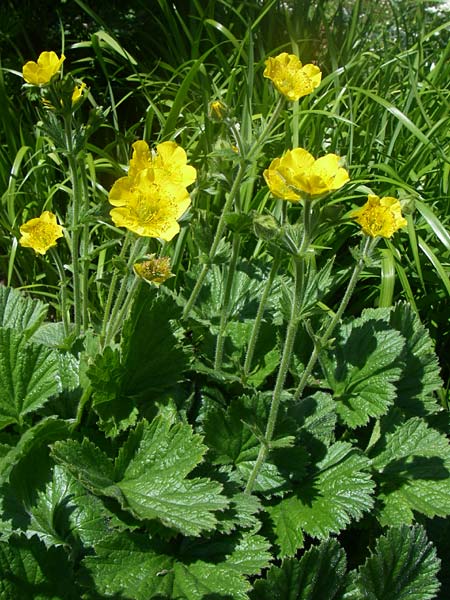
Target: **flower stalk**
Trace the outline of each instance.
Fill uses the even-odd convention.
[[[304,279],[306,256],[311,241],[310,222],[310,216],[312,205],[311,198],[305,198],[304,203],[303,220],[304,230],[302,243],[297,255],[293,256],[294,280],[294,290],[290,318],[287,328],[281,360],[273,393],[264,438],[259,450],[258,455],[245,488],[245,493],[251,494],[260,471],[269,453],[275,429],[286,377],[292,357],[292,353],[299,323],[304,292]]]
[[[243,381],[246,382],[251,371],[252,362],[257,340],[259,336],[261,325],[267,302],[276,274],[277,274],[280,262],[280,253],[278,249],[273,259],[270,272],[265,284],[261,298],[252,328],[243,369]]]
[[[319,339],[315,341],[314,348],[304,372],[303,373],[293,398],[296,400],[300,399],[306,386],[307,382],[318,359],[321,351],[325,346],[329,340],[335,328],[340,321],[353,293],[362,270],[367,260],[370,256],[377,243],[380,238],[373,238],[368,236],[364,236],[362,244],[362,248],[361,255],[355,266],[343,297],[337,311],[332,318],[325,331]]]
[[[80,280],[80,260],[79,256],[80,248],[80,223],[81,189],[80,180],[78,174],[78,166],[73,144],[72,118],[71,113],[65,113],[64,118],[65,140],[67,157],[69,169],[73,195],[71,211],[71,248],[74,302],[74,331],[76,338],[80,335],[82,324],[82,298]]]
[[[196,301],[215,255],[225,228],[226,222],[225,217],[230,210],[243,178],[245,174],[245,167],[243,162],[240,162],[236,176],[231,189],[226,200],[218,222],[215,235],[208,256],[208,260],[203,266],[197,281],[185,306],[182,317],[184,320],[188,317]]]
[[[235,233],[233,237],[232,254],[227,274],[225,288],[222,302],[222,306],[220,319],[219,332],[216,340],[216,344],[214,366],[214,370],[220,370],[222,365],[223,354],[225,339],[225,332],[227,324],[230,308],[231,292],[239,254],[241,239],[239,234]]]

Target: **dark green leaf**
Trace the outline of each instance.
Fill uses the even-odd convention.
[[[99,592],[108,595],[121,594],[134,600],[147,600],[158,597],[176,600],[198,600],[204,597],[245,600],[250,586],[244,575],[259,573],[267,565],[270,557],[267,542],[259,536],[248,536],[238,540],[224,538],[222,543],[202,541],[188,545],[184,553],[179,553],[175,556],[168,553],[167,549],[159,548],[146,536],[127,533],[110,537],[95,546],[96,555],[84,559],[84,566],[91,575]]]
[[[84,485],[94,493],[116,498],[124,509],[130,511],[137,519],[157,519],[167,526],[189,535],[198,535],[201,531],[213,529],[218,521],[213,511],[222,510],[228,505],[227,499],[221,493],[222,485],[204,478],[186,479],[187,475],[201,460],[206,448],[201,442],[200,436],[193,434],[189,425],[173,424],[159,416],[150,424],[144,422],[133,431],[119,453],[115,469],[109,458],[90,442],[85,440],[82,444],[74,441],[60,442],[53,446],[53,457],[62,464]]]
[[[314,537],[325,538],[331,533],[337,533],[350,523],[352,519],[359,520],[364,512],[371,509],[373,505],[372,495],[374,484],[368,472],[369,462],[364,456],[360,454],[348,443],[338,442],[329,448],[326,457],[317,464],[309,476],[299,485],[295,487],[295,493],[281,500],[279,510],[285,510],[286,514],[292,510],[292,519],[300,519],[303,531]]]
[[[380,483],[379,498],[383,501],[384,507],[379,517],[382,524],[398,525],[402,523],[411,523],[413,519],[412,509],[431,517],[436,516],[446,516],[450,514],[450,446],[446,437],[430,427],[418,416],[397,427],[393,433],[386,434],[373,449],[373,466],[377,473],[377,479]]]
[[[25,338],[29,338],[40,325],[47,314],[48,306],[42,302],[25,296],[13,288],[0,286],[0,327],[13,329],[19,333],[23,333]]]
[[[390,529],[385,536],[379,538],[374,553],[358,571],[357,585],[361,598],[369,600],[428,600],[434,598],[439,588],[439,583],[436,576],[439,569],[439,560],[434,547],[427,539],[424,528],[419,525],[411,528],[406,526]]]
[[[310,548],[302,557],[300,561],[293,559],[284,560],[280,568],[273,566],[268,572],[265,580],[256,581],[253,593],[249,596],[254,600],[333,600],[341,589],[344,582],[346,567],[346,559],[345,554],[336,540],[330,539],[322,542],[319,546]]]
[[[333,350],[328,352],[322,363],[325,369],[328,383],[333,390],[337,402],[336,411],[346,425],[352,428],[365,425],[371,417],[378,417],[385,414],[396,398],[396,384],[401,374],[401,367],[399,363],[405,343],[404,338],[381,319],[369,319],[362,317],[341,326],[337,333]]]
[[[5,600],[79,600],[81,596],[81,591],[74,582],[74,575],[66,554],[62,549],[53,547],[48,549],[37,538],[27,539],[20,537],[11,539],[8,543],[0,542],[0,597]]]
[[[52,349],[29,343],[23,333],[18,332],[12,329],[0,328],[0,380],[2,387],[0,394],[0,429],[12,423],[22,423],[23,417],[43,406],[49,397],[61,391],[62,387],[59,371],[60,364],[58,353]]]

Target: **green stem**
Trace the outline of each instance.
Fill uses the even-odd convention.
[[[244,492],[251,495],[258,475],[268,455],[275,428],[285,381],[292,356],[292,352],[299,322],[299,318],[303,288],[304,267],[305,261],[304,256],[294,257],[294,275],[295,279],[294,298],[292,305],[290,319],[287,329],[281,361],[273,394],[263,443],[261,444],[257,458],[249,478]]]
[[[216,231],[208,257],[208,261],[204,264],[196,283],[187,302],[183,312],[182,318],[185,319],[187,318],[194,305],[202,287],[207,274],[220,242],[226,223],[225,218],[231,208],[234,199],[238,191],[245,172],[244,164],[240,162],[237,174],[225,203],[217,225]]]
[[[263,129],[251,147],[249,153],[249,158],[257,148],[261,150],[266,140],[272,129],[275,122],[278,118],[285,104],[285,97],[281,95],[280,96],[273,112],[269,120],[265,125]]]
[[[245,489],[245,493],[251,494],[260,471],[268,455],[275,428],[287,373],[292,357],[292,352],[299,323],[304,292],[304,284],[305,264],[307,260],[307,253],[311,240],[311,234],[310,227],[312,203],[310,197],[305,197],[303,211],[303,239],[297,255],[293,256],[294,270],[294,292],[290,318],[287,329],[282,356],[273,393],[264,439],[261,444],[259,452]]]
[[[72,187],[73,198],[71,216],[71,227],[72,231],[71,240],[72,271],[73,279],[74,305],[74,333],[77,338],[81,330],[81,315],[82,305],[80,281],[79,254],[79,241],[80,237],[79,222],[81,199],[76,155],[74,153],[72,133],[72,117],[68,113],[64,118],[66,150]]]
[[[128,289],[129,280],[132,267],[140,253],[142,253],[148,242],[146,238],[142,243],[142,238],[138,238],[135,243],[130,254],[127,264],[127,274],[122,279],[121,285],[113,306],[109,323],[107,323],[106,332],[104,342],[104,346],[106,346],[112,342],[121,324],[120,317],[123,314],[121,310],[127,293],[128,291],[128,299],[132,298],[131,289]]]
[[[81,397],[78,405],[76,417],[74,422],[71,427],[73,432],[81,423],[82,418],[85,405],[89,400],[92,394],[93,388],[89,385],[84,391]]]
[[[89,226],[86,220],[89,209],[89,189],[85,166],[80,160],[80,172],[83,191],[83,201],[82,210],[83,222],[81,232],[80,254],[81,268],[81,286],[82,308],[82,319],[83,329],[86,330],[89,322],[89,304],[88,300],[89,280]]]
[[[67,298],[67,280],[63,265],[58,253],[54,248],[50,248],[51,254],[55,262],[61,281],[61,312],[64,330],[65,337],[69,337],[68,336],[70,332],[70,327],[69,310]]]
[[[280,252],[277,250],[272,262],[271,269],[263,291],[256,316],[253,325],[247,350],[247,352],[243,369],[243,377],[244,383],[248,378],[251,368],[254,352],[266,306],[267,300],[273,284],[274,279],[278,270],[280,262]]]
[[[366,236],[363,240],[363,245],[360,257],[355,266],[345,292],[338,309],[332,318],[324,333],[314,345],[314,349],[297,388],[294,397],[296,401],[300,399],[306,386],[308,379],[319,357],[320,351],[326,344],[330,338],[336,326],[340,321],[354,291],[357,282],[367,259],[375,247],[379,239]]]
[[[228,269],[224,294],[222,301],[222,305],[219,329],[219,332],[216,341],[214,368],[216,370],[220,370],[222,365],[223,353],[225,338],[225,332],[230,308],[231,292],[239,254],[241,240],[239,234],[235,233],[233,236],[232,255]]]
[[[242,161],[239,165],[238,171],[229,194],[222,211],[208,257],[208,261],[204,264],[199,276],[184,309],[182,318],[186,320],[196,301],[208,272],[225,228],[225,216],[230,210],[234,199],[237,194],[243,178],[245,174],[245,165]],[[277,119],[284,105],[285,101],[284,96],[280,96],[276,106],[269,120],[262,131],[253,144],[250,149],[247,160],[254,160],[253,153],[257,150],[261,150]]]
[[[108,340],[113,340],[125,318],[130,307],[142,282],[141,278],[135,276],[131,285],[127,290],[127,295],[120,309],[117,313],[115,320],[112,320],[112,324],[111,329],[108,333]]]
[[[107,328],[109,322],[112,305],[114,298],[118,280],[119,275],[119,271],[115,269],[113,274],[108,292],[107,300],[105,305],[100,338],[103,347],[103,341],[105,337]],[[131,233],[127,231],[123,243],[119,257],[119,262],[124,259],[125,254],[128,249],[131,239]]]

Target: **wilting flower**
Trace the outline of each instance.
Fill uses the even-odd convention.
[[[86,87],[86,83],[82,82],[80,85],[75,87],[73,91],[71,101],[72,99],[72,105],[76,104],[81,98],[83,94]]]
[[[274,58],[270,57],[265,62],[266,67],[263,75],[272,81],[276,89],[290,101],[295,101],[302,97],[311,93],[314,89],[318,87],[321,81],[322,74],[319,68],[312,64],[303,65],[297,56],[284,52]]]
[[[54,51],[44,51],[39,55],[37,62],[29,61],[24,65],[22,71],[24,80],[30,84],[39,86],[48,84],[54,75],[58,73],[65,58],[66,57],[62,54],[60,59]]]
[[[366,235],[373,237],[382,237],[389,238],[398,230],[407,225],[406,219],[402,216],[400,203],[398,199],[391,197],[386,197],[380,198],[375,195],[369,195],[367,203],[352,213],[352,218],[357,221]]]
[[[145,260],[134,264],[134,270],[139,277],[153,283],[158,284],[164,283],[168,279],[174,275],[171,271],[170,259],[168,256],[157,258],[155,254],[152,254]]]
[[[217,100],[210,103],[209,110],[209,116],[214,119],[221,121],[224,119],[227,114],[227,109],[226,105],[222,102]]]
[[[296,202],[301,201],[303,196],[316,197],[338,189],[344,185],[349,179],[347,171],[340,166],[340,158],[334,154],[328,154],[316,160],[311,154],[302,148],[297,148],[287,151],[281,158],[276,158],[264,172],[264,177],[273,195],[279,198]]]
[[[174,142],[165,142],[156,146],[156,153],[153,155],[145,141],[139,141],[133,144],[133,152],[128,175],[117,180],[110,191],[109,200],[115,208],[111,210],[111,217],[116,225],[125,227],[141,236],[159,238],[169,241],[180,231],[178,220],[190,205],[190,197],[186,187],[195,181],[197,170],[188,164],[185,151]]]
[[[31,247],[37,253],[44,255],[49,248],[56,245],[56,240],[63,237],[63,228],[57,222],[56,216],[51,211],[44,211],[40,217],[29,220],[20,227],[20,232],[22,236],[18,242],[24,247]]]

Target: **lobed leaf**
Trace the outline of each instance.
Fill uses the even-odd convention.
[[[329,448],[327,454],[324,459],[317,463],[308,477],[299,485],[294,487],[294,493],[281,500],[279,510],[284,510],[285,514],[292,513],[292,519],[299,519],[304,532],[314,537],[325,539],[330,533],[337,533],[348,525],[352,519],[359,520],[364,512],[371,509],[373,505],[373,500],[372,496],[374,485],[368,472],[369,462],[365,457],[357,452],[349,443],[337,442]]]
[[[0,327],[13,329],[18,332],[22,332],[27,338],[31,337],[44,320],[49,306],[38,300],[27,297],[13,288],[7,287],[0,285]]]
[[[333,351],[329,351],[322,362],[325,370],[328,383],[334,392],[337,413],[345,424],[352,428],[365,425],[371,417],[379,417],[386,413],[396,398],[396,384],[401,374],[399,362],[405,342],[402,336],[381,319],[365,318],[364,316],[341,326],[337,333]]]
[[[302,557],[299,561],[291,558],[283,561],[280,567],[272,566],[268,572],[266,578],[255,582],[254,590],[249,596],[255,600],[320,600],[324,599],[331,600],[336,597],[342,588],[345,580],[346,562],[345,552],[334,539],[323,540],[320,545],[311,547]]]
[[[434,598],[439,588],[439,583],[436,576],[439,569],[440,562],[436,555],[436,551],[432,544],[428,542],[424,528],[420,525],[411,527],[403,526],[389,529],[386,535],[379,538],[373,553],[367,560],[365,564],[359,568],[356,580],[356,587],[359,592],[359,597],[369,600],[428,600]]]
[[[22,423],[24,416],[41,408],[49,398],[62,390],[61,378],[59,372],[60,362],[58,354],[55,350],[28,342],[24,334],[9,328],[0,328],[0,379],[2,386],[0,393],[0,429],[14,423]]]
[[[404,523],[412,523],[414,510],[422,513],[429,517],[450,515],[450,446],[446,437],[430,427],[420,417],[414,417],[397,427],[393,433],[387,433],[374,448],[372,462],[380,488],[379,498],[384,506],[379,517],[382,524],[397,525]]]
[[[20,537],[12,538],[8,543],[0,542],[0,597],[4,600],[30,599],[37,600],[79,600],[82,592],[74,582],[74,574],[66,553],[60,548],[52,548],[48,549],[35,537],[30,540]]]
[[[115,467],[110,459],[93,444],[86,440],[81,444],[75,441],[59,442],[54,445],[52,453],[55,459],[62,464],[86,487],[96,494],[108,496],[117,499],[122,507],[139,519],[157,519],[166,526],[188,535],[196,536],[202,531],[214,529],[218,520],[213,511],[222,510],[229,504],[226,497],[221,494],[222,485],[206,478],[186,479],[189,472],[199,463],[206,448],[201,442],[200,436],[194,435],[189,425],[172,423],[159,416],[150,424],[144,421],[131,433],[125,445],[121,448]]]

